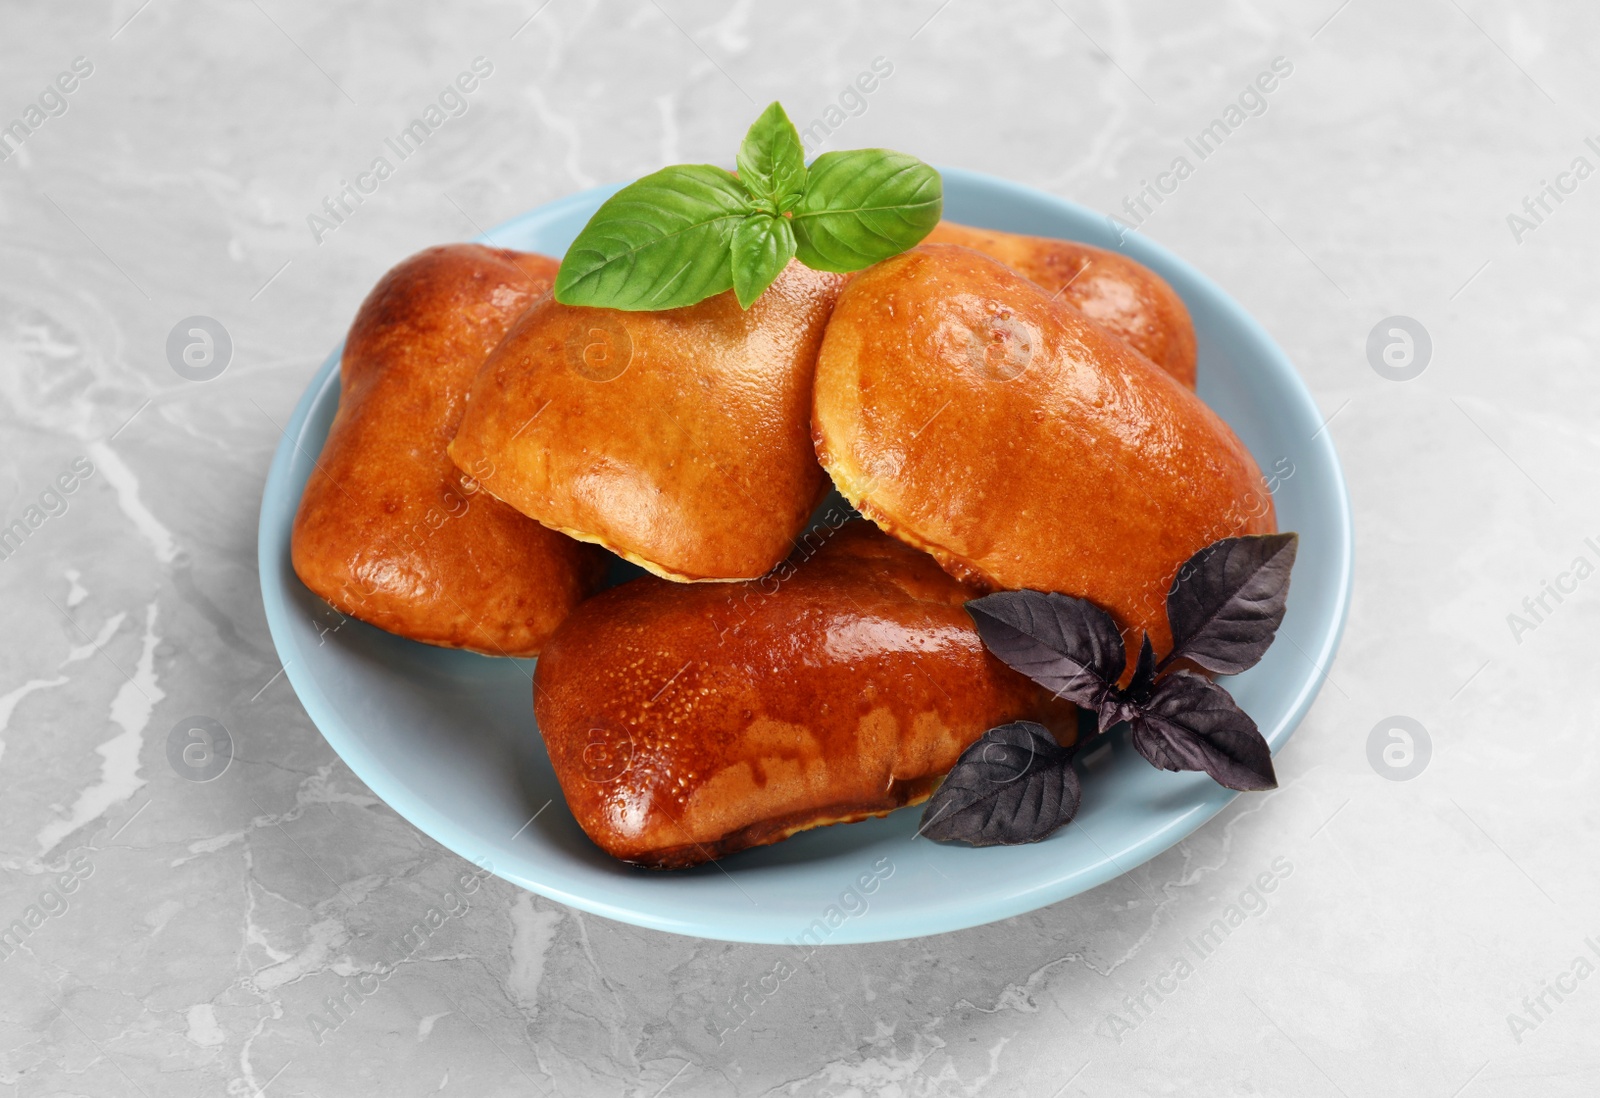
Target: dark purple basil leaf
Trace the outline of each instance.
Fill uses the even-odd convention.
[[[1154,685],[1156,665],[1153,649],[1149,636],[1144,634],[1134,674],[1126,691],[1127,699],[1134,704],[1141,704],[1149,699]]]
[[[992,594],[965,603],[985,646],[1003,662],[1061,697],[1102,714],[1121,696],[1116,685],[1124,670],[1126,655],[1120,631],[1108,613],[1087,600],[1052,593],[1024,590]]]
[[[1129,700],[1126,694],[1119,691],[1107,695],[1095,714],[1097,733],[1104,733],[1120,723],[1132,720],[1139,710],[1138,706]]]
[[[1132,716],[1131,742],[1137,751],[1158,768],[1175,771],[1204,771],[1220,784],[1236,790],[1255,791],[1276,788],[1276,779],[1269,747],[1253,720],[1238,706],[1224,688],[1199,675],[1182,670],[1166,677],[1157,685],[1153,697]]]
[[[1284,616],[1291,572],[1299,541],[1296,533],[1224,538],[1200,550],[1179,570],[1167,597],[1167,612],[1174,643],[1162,666],[1183,658],[1219,674],[1237,674],[1258,662],[1272,642]]]
[[[1040,841],[1071,820],[1080,806],[1081,792],[1078,776],[1072,766],[1072,752],[1060,746],[1046,728],[1033,722],[1019,721],[992,729],[965,750],[952,770],[925,806],[919,833],[935,840],[962,842],[975,846],[1014,845]]]

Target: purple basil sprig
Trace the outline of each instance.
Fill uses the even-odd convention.
[[[1128,687],[1118,686],[1127,661],[1123,638],[1111,615],[1088,600],[1032,590],[996,593],[966,603],[986,647],[1006,664],[1097,717],[1097,735],[1127,722],[1133,747],[1156,768],[1206,772],[1220,784],[1235,790],[1263,790],[1277,787],[1270,751],[1259,729],[1223,687],[1203,676],[1172,666],[1182,661],[1218,674],[1237,674],[1261,660],[1282,622],[1298,539],[1291,533],[1224,539],[1199,550],[1178,572],[1165,600],[1173,647],[1158,664],[1149,637],[1144,635]],[[1035,842],[1072,820],[1081,800],[1072,761],[1083,744],[1065,750],[1040,724],[1017,722],[989,731],[965,751],[924,810],[922,834],[981,846]]]

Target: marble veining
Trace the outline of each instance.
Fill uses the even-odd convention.
[[[1572,3],[1140,2],[809,4],[477,0],[461,5],[109,2],[9,4],[0,41],[0,124],[25,123],[0,163],[0,520],[23,523],[0,553],[0,1092],[21,1095],[890,1095],[1592,1095],[1600,1085],[1600,873],[1593,671],[1600,593],[1576,560],[1600,561],[1597,499],[1600,187],[1592,64],[1600,11]],[[779,97],[798,121],[834,117],[818,149],[884,144],[1046,188],[1132,222],[1129,207],[1280,56],[1294,71],[1136,221],[1251,309],[1304,372],[1338,445],[1354,497],[1359,573],[1348,633],[1316,706],[1278,760],[1280,790],[1241,799],[1193,837],[1099,890],[1007,922],[924,940],[793,952],[658,934],[580,913],[484,875],[395,816],[331,753],[294,697],[265,630],[255,566],[256,507],[281,425],[375,278],[400,258],[582,188],[680,161],[725,162],[754,113]],[[479,56],[494,72],[333,231],[316,231],[329,197]],[[181,377],[167,349],[174,327],[197,315],[222,325],[232,354],[209,381]],[[1420,324],[1432,348],[1413,380],[1384,373],[1389,317]],[[893,73],[858,103],[840,91],[879,58]],[[228,740],[196,745],[187,729],[210,719]],[[1403,745],[1389,732],[1402,717],[1427,735]]]

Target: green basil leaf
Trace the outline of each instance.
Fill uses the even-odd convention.
[[[729,171],[709,165],[678,165],[659,170],[622,189],[606,201],[589,220],[564,257],[555,282],[554,295],[563,304],[637,311],[671,309],[695,303],[733,286],[730,252],[734,229],[753,209],[749,196]]]
[[[795,208],[792,221],[799,259],[813,269],[844,273],[856,271],[915,246],[938,224],[942,211],[942,181],[937,171],[917,158],[890,150],[867,149],[824,153],[810,165],[802,198]]]
[[[770,205],[769,212],[779,214],[792,210],[803,190],[807,174],[803,148],[796,129],[779,102],[774,101],[750,127],[737,155],[737,166],[740,180],[755,201]]]
[[[748,309],[761,294],[782,272],[795,254],[796,243],[789,221],[783,217],[759,213],[750,215],[735,228],[732,240],[732,263],[733,287],[742,310]]]

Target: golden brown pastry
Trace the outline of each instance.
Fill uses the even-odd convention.
[[[1148,630],[1159,655],[1171,644],[1163,600],[1177,570],[1194,552],[1218,538],[1274,531],[1274,510],[1254,459],[1226,425],[1198,397],[1077,311],[996,260],[961,246],[927,243],[858,274],[842,295],[829,326],[816,374],[814,428],[819,457],[843,495],[886,531],[935,555],[955,575],[1001,588],[1050,590],[1090,599],[1111,612],[1122,627]],[[1128,637],[1130,657],[1137,653],[1138,635]]]
[[[553,637],[535,669],[536,717],[568,806],[589,837],[618,859],[659,868],[686,867],[821,825],[860,820],[925,800],[965,747],[993,726],[1023,718],[1042,720],[1067,745],[1075,733],[1075,710],[987,654],[962,603],[976,593],[947,575],[930,559],[858,521],[808,533],[803,547],[774,574],[754,583],[683,586],[646,576],[602,593],[583,604]]]
[[[453,465],[445,451],[464,410],[466,391],[478,368],[521,312],[551,285],[558,264],[547,257],[465,244],[430,248],[398,264],[379,281],[360,308],[344,348],[339,409],[301,500],[292,533],[291,560],[300,580],[342,612],[416,641],[498,655],[534,656],[550,633],[600,578],[603,555],[526,518],[493,498]]]
[[[1141,264],[1122,255],[1078,242],[983,229],[942,221],[924,242],[960,244],[996,258],[1101,324],[1192,390],[1195,386],[1197,349],[1192,321],[1181,299],[1163,279]]]
[[[785,559],[827,486],[809,439],[810,389],[816,353],[842,277],[792,263],[746,312],[729,291],[688,307],[656,313],[565,306],[548,297],[531,309],[481,370],[450,453],[463,470],[487,463],[494,471],[480,479],[487,490],[532,518],[581,540],[596,542],[660,576],[679,581],[757,578]]]

